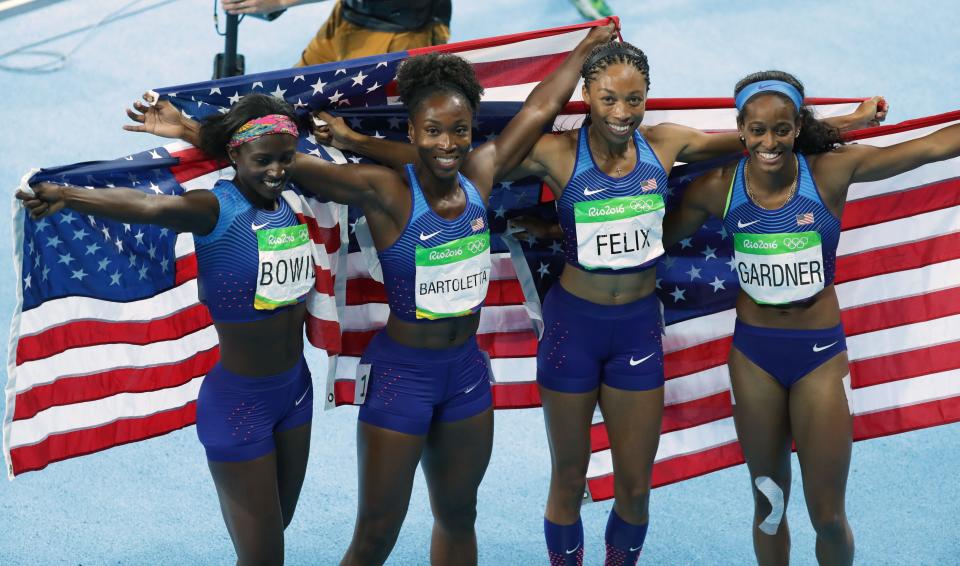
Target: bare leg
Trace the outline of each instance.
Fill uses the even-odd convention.
[[[394,546],[407,511],[415,473],[425,441],[425,436],[407,434],[377,427],[358,420],[358,446],[359,490],[358,513],[355,529],[351,543],[340,564],[345,566],[383,564]]]
[[[284,529],[288,526],[292,520],[304,480],[308,461],[311,432],[311,423],[274,434],[276,449],[278,490],[283,519]]]
[[[647,523],[650,485],[653,465],[659,442],[663,409],[664,387],[646,391],[629,391],[602,385],[600,392],[600,405],[610,440],[614,471],[614,506],[619,516],[629,523],[636,525]]]
[[[479,414],[459,421],[445,423],[437,422],[433,423],[429,432],[421,463],[428,484],[434,519],[431,549],[431,563],[435,566],[477,565],[477,544],[475,526],[478,488],[489,463],[493,440],[493,410],[490,408]]]
[[[853,563],[854,551],[853,535],[845,513],[845,493],[852,448],[852,419],[841,379],[848,373],[847,353],[841,353],[819,367],[799,381],[792,389],[790,395],[791,428],[796,441],[802,473],[804,493],[811,521],[817,534],[816,551],[818,562],[822,565],[849,565]]]
[[[268,564],[273,565],[283,564],[284,544],[283,534],[284,523],[277,485],[277,459],[275,451],[256,459],[239,462],[207,461],[216,486],[222,512],[236,552],[238,565]]]
[[[788,392],[772,377],[744,356],[740,351],[733,347],[729,356],[729,365],[735,401],[734,418],[738,437],[749,470],[755,506],[753,525],[753,540],[758,563],[762,566],[775,565],[785,565],[789,563],[790,539],[785,510],[789,498],[791,477],[790,457],[791,451]],[[773,534],[767,534],[760,529],[760,525],[770,515],[772,508],[770,499],[757,488],[756,479],[768,477],[783,494],[784,515],[777,529]]]
[[[551,455],[552,470],[545,516],[551,522],[560,525],[569,525],[578,521],[585,488],[586,476],[590,454],[590,427],[593,413],[597,403],[599,390],[595,389],[589,392],[580,394],[563,393],[540,387],[540,391]]]

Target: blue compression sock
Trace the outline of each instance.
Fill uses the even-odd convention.
[[[648,524],[634,525],[626,522],[616,513],[615,509],[611,509],[608,519],[605,536],[606,548],[605,566],[632,566],[636,564],[639,558],[648,528]]]
[[[544,518],[544,533],[548,551],[550,566],[583,566],[583,525],[579,517],[573,525],[558,525]]]

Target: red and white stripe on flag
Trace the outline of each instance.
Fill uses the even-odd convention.
[[[960,157],[922,167],[883,181],[856,184],[850,187],[838,250],[836,289],[841,305],[850,362],[848,399],[854,418],[854,439],[860,440],[960,421]],[[736,314],[731,310],[668,326],[665,340],[666,402],[661,438],[653,475],[653,486],[668,484],[744,462],[732,419],[726,359]],[[853,133],[858,143],[886,146],[919,137],[960,120],[958,112]],[[601,422],[592,429],[592,453],[588,473],[588,489],[593,500],[609,499],[613,494],[613,472],[608,438]]]

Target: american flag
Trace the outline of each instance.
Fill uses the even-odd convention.
[[[204,307],[197,304],[192,239],[145,227],[124,225],[63,212],[40,225],[18,216],[19,298],[11,352],[4,445],[10,475],[43,468],[48,463],[159,435],[192,423],[199,381],[217,359],[216,338]],[[733,319],[729,312],[730,273],[716,273],[711,284],[694,258],[706,264],[729,256],[729,240],[714,225],[670,251],[661,268],[661,298],[668,308],[667,411],[656,480],[659,485],[735,463],[740,451],[714,430],[730,431],[726,377],[716,359],[724,354]],[[500,184],[490,201],[494,277],[482,316],[479,341],[492,357],[495,404],[500,409],[538,406],[535,380],[536,322],[541,296],[559,274],[562,263],[559,242],[500,239],[508,218],[526,213],[554,214],[539,181],[525,180]],[[311,225],[311,235],[328,253],[321,299],[308,305],[310,342],[331,353],[327,405],[353,402],[353,368],[368,339],[386,320],[387,304],[357,211],[311,200],[299,211]],[[302,111],[333,106],[356,130],[405,141],[405,116],[397,104],[393,78],[398,63],[409,54],[395,54],[339,63],[156,90],[193,118],[221,112],[247,92],[266,92],[285,98]],[[596,23],[443,46],[440,50],[457,52],[473,62],[488,92],[473,136],[478,143],[495,136],[528,93]],[[37,177],[93,186],[126,186],[170,194],[212,186],[226,171],[189,146],[177,143],[113,161],[46,170]],[[735,122],[731,99],[649,100],[645,123],[679,122],[709,130],[727,129]],[[597,423],[590,472],[591,495],[599,500],[610,496],[609,460],[602,426]],[[321,146],[308,136],[301,140],[300,150],[340,163],[361,162],[366,159]],[[821,115],[847,114],[858,102],[850,99],[812,99]],[[882,414],[883,434],[957,420],[948,413],[909,427]],[[555,123],[557,129],[577,127],[583,118],[583,106],[575,101]],[[677,169],[671,183],[680,189],[699,169]],[[98,246],[82,266],[78,262],[95,242]],[[915,389],[907,389],[902,404],[909,404]],[[717,458],[717,447],[734,458]],[[931,190],[923,198],[943,199]],[[116,286],[106,277],[121,275]],[[911,293],[923,293],[925,282]],[[109,260],[101,273],[98,262]]]
[[[814,215],[811,211],[807,213],[799,214],[796,217],[796,221],[797,225],[808,225],[814,223]]]

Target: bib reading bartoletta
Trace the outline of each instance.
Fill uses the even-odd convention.
[[[840,222],[823,203],[804,156],[798,155],[798,184],[796,196],[780,209],[770,211],[759,207],[747,197],[744,181],[745,158],[739,163],[732,181],[723,222],[726,230],[734,235],[734,267],[742,289],[758,304],[783,305],[810,299],[834,281],[836,250],[840,232]]]
[[[412,166],[408,164],[407,173],[411,189],[412,207],[410,219],[397,241],[385,250],[378,252],[391,311],[396,316],[405,320],[432,320],[470,315],[477,312],[485,299],[488,287],[491,267],[489,233],[484,205],[479,193],[469,180],[459,174],[459,181],[467,200],[464,211],[454,220],[446,220],[432,210],[424,197]]]

